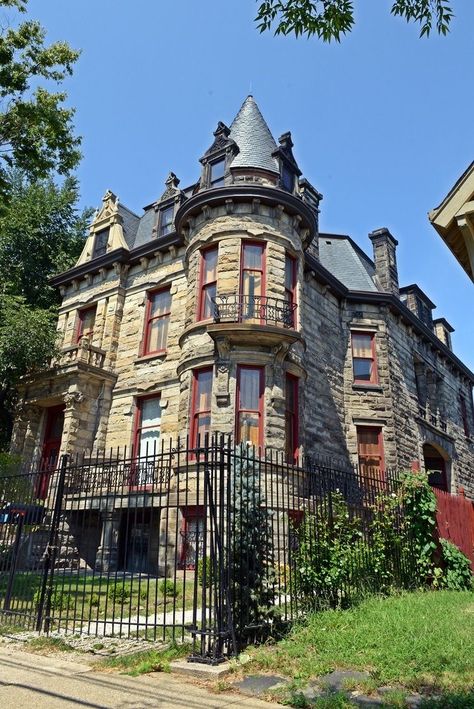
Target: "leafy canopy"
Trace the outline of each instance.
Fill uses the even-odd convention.
[[[80,158],[79,145],[81,140],[74,136],[72,123],[73,109],[65,107],[66,94],[62,92],[53,93],[39,83],[43,80],[61,83],[67,76],[72,74],[72,67],[80,54],[64,42],[56,42],[48,46],[45,45],[45,30],[37,21],[27,20],[15,26],[0,29],[0,205],[8,198],[10,185],[7,171],[13,167],[21,169],[32,180],[43,178],[54,171],[65,176],[76,166]],[[27,0],[0,0],[0,7],[12,8],[22,13],[26,12]]]
[[[340,41],[342,35],[349,33],[355,24],[354,13],[355,0],[263,0],[256,0],[260,3],[256,20],[261,33],[274,27],[275,34],[317,36],[328,43],[332,40]],[[402,17],[408,22],[414,22],[420,24],[420,36],[429,36],[434,26],[439,34],[446,35],[453,16],[450,0],[394,0],[391,9],[393,15]]]

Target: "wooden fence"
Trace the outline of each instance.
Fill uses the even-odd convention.
[[[459,547],[464,554],[471,560],[471,566],[474,572],[474,503],[466,498],[463,494],[455,495],[436,489],[434,490],[437,500],[437,526],[439,537],[449,540]]]

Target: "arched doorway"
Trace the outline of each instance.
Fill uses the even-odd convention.
[[[447,464],[449,459],[447,455],[443,456],[441,452],[431,444],[427,443],[423,447],[424,464],[425,469],[428,473],[428,479],[431,486],[448,492],[448,487]]]

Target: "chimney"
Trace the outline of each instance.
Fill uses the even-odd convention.
[[[376,276],[383,291],[392,293],[398,296],[399,294],[398,273],[396,259],[396,248],[398,243],[387,228],[380,228],[370,233],[369,237],[373,245],[373,250]]]
[[[454,332],[454,329],[445,318],[439,318],[433,321],[434,331],[439,340],[445,344],[452,351],[451,333]]]

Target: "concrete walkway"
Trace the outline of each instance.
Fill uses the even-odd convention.
[[[136,677],[117,674],[98,673],[91,670],[89,665],[65,659],[60,655],[43,656],[20,651],[12,647],[2,647],[0,651],[0,706],[4,709],[19,709],[25,707],[33,709],[143,709],[227,709],[276,709],[277,705],[231,693],[212,694],[199,686],[167,673],[157,673]]]

